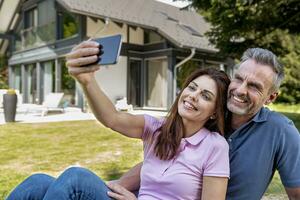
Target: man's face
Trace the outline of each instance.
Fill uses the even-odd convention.
[[[228,91],[228,96],[227,107],[233,114],[247,116],[251,117],[256,114],[263,105],[271,102],[276,99],[277,93],[275,92],[270,92],[273,85],[273,80],[276,74],[270,66],[260,64],[251,59],[242,63],[237,71],[234,76],[229,86]]]

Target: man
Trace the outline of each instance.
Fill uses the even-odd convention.
[[[243,55],[239,67],[234,76],[228,90],[228,97],[227,108],[232,112],[231,127],[226,137],[230,147],[230,167],[231,171],[226,200],[257,200],[261,199],[271,180],[276,169],[279,173],[289,199],[296,200],[300,200],[300,136],[298,131],[290,120],[278,113],[272,112],[263,106],[268,104],[274,101],[278,95],[279,88],[284,76],[283,68],[278,61],[277,57],[271,52],[267,50],[259,48],[253,48],[247,50]],[[141,164],[139,164],[121,178],[114,186],[115,193],[111,196],[120,199],[130,199],[130,195],[121,185],[130,190],[134,189],[138,186]]]

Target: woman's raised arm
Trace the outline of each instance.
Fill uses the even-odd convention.
[[[144,126],[144,117],[141,115],[134,115],[127,113],[122,113],[117,111],[112,103],[109,99],[104,93],[99,86],[94,76],[95,72],[100,69],[100,65],[91,65],[91,63],[95,63],[99,57],[97,55],[101,54],[101,50],[98,43],[93,41],[85,41],[80,44],[74,48],[72,50],[66,57],[67,61],[67,65],[69,72],[81,85],[90,106],[95,116],[103,125],[121,133],[126,136],[136,138],[141,138]]]

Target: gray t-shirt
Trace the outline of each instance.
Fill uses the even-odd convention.
[[[255,116],[252,120],[242,126],[231,134],[227,139],[230,148],[229,152],[230,156],[230,178],[227,193],[227,200],[257,200],[261,199],[271,180],[274,174],[275,170],[278,170],[283,184],[286,187],[300,187],[300,136],[298,131],[291,120],[280,114],[269,110],[266,108],[262,108]]]

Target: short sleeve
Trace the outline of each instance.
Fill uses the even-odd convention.
[[[282,137],[280,140],[277,155],[276,163],[281,179],[282,182],[285,187],[300,187],[300,136],[298,131],[291,121],[288,123],[286,123]]]
[[[148,115],[144,115],[145,124],[144,125],[144,130],[141,138],[142,138],[144,146],[144,152],[147,153],[151,144],[150,145],[150,140],[151,142],[154,135],[161,126],[162,124],[162,120],[160,120],[152,116]]]
[[[207,176],[224,177],[229,177],[230,173],[229,164],[229,147],[226,140],[222,137],[221,139],[221,136],[218,140],[213,142],[214,146],[213,147],[210,155],[204,167],[204,169],[203,176]]]

